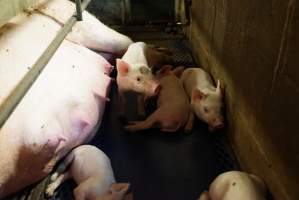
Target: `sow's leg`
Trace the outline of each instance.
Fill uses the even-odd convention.
[[[88,12],[84,11],[83,14],[83,21],[80,21],[75,24],[71,32],[68,34],[67,39],[73,42],[95,50],[115,54],[119,56],[125,53],[128,47],[132,42],[130,38],[124,35],[119,33],[105,25]],[[52,18],[61,24],[65,24],[66,22],[72,15],[75,10],[75,4],[67,0],[54,0],[50,1],[40,0],[38,4],[33,8],[40,12]]]

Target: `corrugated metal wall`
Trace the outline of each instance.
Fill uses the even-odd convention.
[[[203,67],[209,70],[215,77],[220,79],[225,85],[229,126],[228,135],[241,164],[244,169],[255,173],[264,178],[277,200],[299,200],[299,192],[298,188],[299,182],[299,130],[298,126],[299,112],[298,106],[299,98],[299,53],[298,49],[299,43],[299,12],[298,3],[294,0],[279,0],[275,1],[259,0],[241,0],[223,1],[199,0],[192,3],[192,24],[188,32],[191,43],[195,52]]]

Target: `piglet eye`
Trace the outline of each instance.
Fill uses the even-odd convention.
[[[139,77],[137,77],[137,81],[140,82],[141,80],[141,78]]]
[[[209,111],[207,107],[204,107],[204,112],[206,113],[210,112]]]

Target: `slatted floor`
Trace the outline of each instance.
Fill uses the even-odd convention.
[[[191,134],[186,135],[181,131],[174,133],[164,133],[157,130],[148,130],[136,133],[127,133],[123,130],[122,125],[118,118],[117,93],[117,86],[113,82],[110,94],[110,101],[107,105],[102,125],[97,135],[92,142],[106,153],[111,160],[112,165],[117,181],[122,182],[130,182],[135,200],[196,200],[203,189],[206,189],[211,182],[219,173],[237,168],[231,156],[228,146],[225,141],[225,137],[224,133],[209,133],[205,124],[197,120]],[[174,51],[173,57],[175,65],[196,66],[192,58],[191,52],[186,41],[183,37],[170,35],[164,32],[152,30],[136,29],[131,29],[124,32],[137,41],[141,40],[168,47]],[[52,199],[59,200],[72,199],[72,189],[74,185],[73,181],[68,181],[60,188]],[[46,184],[45,180],[32,190],[27,189],[22,198],[18,197],[15,199],[44,199],[43,189]],[[127,105],[128,117],[129,120],[137,119],[135,106],[136,100],[133,96],[129,96],[131,102]]]

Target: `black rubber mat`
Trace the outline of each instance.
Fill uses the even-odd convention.
[[[118,119],[118,114],[116,94],[116,87],[114,86],[111,92],[111,101],[106,114],[107,121],[104,122],[103,133],[93,142],[110,157],[115,174],[117,180],[121,182],[130,182],[135,199],[140,200],[163,200],[167,199],[178,200],[195,200],[198,196],[200,192],[207,188],[210,182],[221,172],[227,170],[224,160],[218,159],[219,157],[215,144],[215,138],[218,135],[213,135],[207,131],[207,127],[202,123],[197,121],[191,134],[187,135],[182,132],[170,133],[164,133],[157,130],[148,130],[133,134],[124,132],[121,124]],[[131,115],[130,118],[136,119],[136,116]],[[135,109],[131,108],[130,111],[135,112]]]

